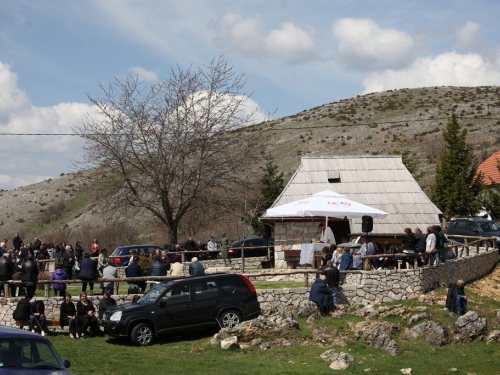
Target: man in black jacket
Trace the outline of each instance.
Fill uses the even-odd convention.
[[[12,280],[12,276],[14,272],[15,266],[11,259],[10,258],[10,253],[4,253],[0,258],[0,281],[4,282],[7,281]],[[12,283],[10,287],[12,293],[13,287]],[[2,286],[1,294],[5,292]]]
[[[315,302],[318,306],[322,314],[325,314],[329,312],[331,308],[331,300],[330,302],[331,295],[331,291],[326,284],[326,275],[322,275],[316,279],[311,288],[309,300]]]
[[[13,313],[13,318],[17,321],[28,321],[30,320],[31,310],[31,304],[30,302],[33,296],[32,294],[26,294],[25,298],[20,299],[17,304],[16,308]]]
[[[328,260],[325,268],[323,268],[322,275],[325,275],[327,284],[330,289],[333,301],[334,308],[337,304],[337,295],[340,278],[340,273],[337,267],[333,266],[332,260]]]
[[[31,249],[34,251],[32,252],[37,251],[40,249],[40,248],[42,244],[38,237],[36,237],[35,236],[34,241],[31,246]]]
[[[34,295],[36,290],[39,272],[38,267],[36,263],[33,258],[33,254],[29,254],[26,259],[23,263],[21,269],[22,275],[21,280],[26,286],[27,294]]]
[[[18,232],[16,232],[14,237],[13,240],[13,246],[15,250],[20,251],[21,247],[23,244],[23,242],[21,238],[20,237]]]
[[[113,306],[116,306],[116,302],[111,296],[112,292],[108,289],[104,289],[104,298],[101,299],[98,306],[98,312],[99,320],[101,320],[106,309]]]
[[[450,284],[447,295],[446,304],[446,308],[450,311],[455,313],[459,315],[464,315],[467,311],[467,302],[468,298],[464,291],[465,281],[460,279],[456,284]]]
[[[65,249],[60,249],[64,251],[62,255],[63,259],[63,267],[68,277],[68,280],[71,280],[73,276],[73,267],[75,263],[75,255],[73,250],[72,249],[71,245],[67,245]]]
[[[154,262],[150,265],[149,272],[149,276],[166,276],[166,269],[165,264],[160,262],[161,258],[162,257],[157,255],[153,258]]]

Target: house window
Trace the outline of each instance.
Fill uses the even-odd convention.
[[[341,181],[340,175],[339,171],[328,171],[328,182],[331,183],[340,183]]]

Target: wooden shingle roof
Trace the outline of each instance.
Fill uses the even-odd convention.
[[[387,218],[379,220],[374,220],[373,234],[401,234],[407,226],[413,230],[418,225],[424,232],[427,225],[438,224],[440,211],[429,199],[405,167],[400,156],[388,156],[342,157],[303,157],[300,165],[281,194],[274,203],[272,207],[277,206],[305,198],[315,193],[329,189],[345,196],[350,199],[373,207],[389,213]],[[356,219],[352,221],[353,232],[361,229],[361,219]]]

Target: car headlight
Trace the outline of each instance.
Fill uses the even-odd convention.
[[[122,315],[122,311],[118,311],[114,313],[113,313],[110,318],[110,322],[111,321],[117,322],[121,320]]]

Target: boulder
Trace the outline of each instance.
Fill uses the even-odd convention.
[[[479,317],[475,311],[469,311],[464,315],[460,316],[455,323],[455,328],[457,332],[453,339],[455,343],[463,343],[477,339],[481,338],[485,335],[487,330],[487,326],[486,319]]]
[[[216,334],[212,338],[210,342],[212,344],[217,344],[223,339],[234,336],[238,337],[238,340],[244,342],[249,342],[259,336],[266,335],[270,332],[280,332],[299,327],[299,323],[291,317],[284,318],[279,315],[272,315],[267,317],[263,316],[260,316],[255,319],[244,322],[232,328],[223,328]]]
[[[308,317],[312,314],[315,314],[317,310],[316,304],[314,302],[310,301],[302,301],[304,302],[300,302],[297,308],[297,313],[298,317]]]
[[[405,338],[409,341],[415,341],[419,340],[423,338],[424,340],[432,345],[441,346],[448,344],[449,342],[448,334],[444,328],[439,324],[431,321],[427,321],[419,324],[410,329],[406,331]]]
[[[320,357],[323,360],[329,363],[330,363],[336,360],[337,359],[339,354],[337,353],[336,353],[335,349],[330,349],[321,354]]]
[[[365,343],[369,344],[371,347],[376,348],[383,349],[389,352],[393,356],[397,355],[398,350],[398,346],[396,342],[392,339],[389,333],[387,332],[386,327],[382,322],[375,322],[365,321],[356,324],[355,329],[355,336],[356,340],[361,340]],[[388,328],[392,330],[392,327]]]
[[[221,344],[221,349],[226,350],[227,350],[233,347],[239,347],[238,342],[238,337],[236,336],[232,336],[221,340],[220,346]]]
[[[498,330],[494,330],[487,336],[486,340],[487,344],[500,341],[500,331]]]
[[[416,314],[411,316],[409,320],[410,325],[412,323],[413,323],[417,322],[421,320],[426,320],[430,319],[430,318],[429,314],[425,313],[419,313],[421,314]]]
[[[337,359],[330,363],[329,368],[333,370],[344,370],[354,365],[355,363],[355,358],[348,354],[343,352],[341,352],[340,354],[339,352]]]

